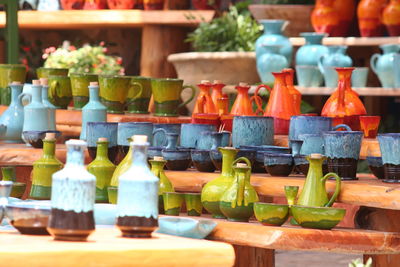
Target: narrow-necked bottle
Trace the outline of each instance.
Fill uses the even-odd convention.
[[[159,178],[159,193],[158,191],[159,199],[159,213],[164,214],[164,208],[163,193],[168,192],[175,192],[174,188],[172,184],[166,175],[164,171],[164,168],[166,164],[166,162],[163,157],[154,157],[154,159],[150,161],[151,166],[151,170],[155,176]]]
[[[67,150],[67,159],[65,167],[61,170],[53,174],[53,185],[51,197],[51,213],[47,230],[56,240],[77,241],[85,241],[90,234],[95,230],[94,213],[94,209],[96,185],[96,177],[88,172],[85,168],[84,163],[84,152],[87,146],[86,142],[81,140],[70,140],[66,142]]]
[[[49,88],[48,83],[48,79],[46,78],[41,78],[40,80],[42,87],[42,102],[44,105],[44,106],[48,108],[48,114],[49,126],[49,130],[53,130],[52,131],[56,130],[56,106],[55,106],[49,101],[48,96],[48,90]]]
[[[56,172],[62,169],[63,165],[55,156],[56,142],[55,133],[47,133],[45,138],[43,141],[43,153],[42,157],[33,163],[33,174],[32,185],[29,197],[35,199],[49,200],[51,196],[52,182],[52,175]]]
[[[133,160],[129,169],[119,177],[117,209],[117,225],[121,231],[124,237],[151,237],[151,233],[158,227],[158,192],[159,180],[150,170],[147,164],[147,151],[149,144],[147,141],[147,136],[139,135],[135,135],[131,144],[133,155]]]
[[[42,102],[42,87],[39,80],[33,80],[31,89],[32,91],[32,98],[30,103],[24,107],[24,118],[23,131],[49,131],[48,109]]]
[[[89,101],[82,109],[82,127],[80,137],[81,140],[86,140],[86,126],[88,122],[107,122],[107,108],[100,102],[99,95],[99,86],[97,82],[90,82],[89,89]]]
[[[97,142],[97,151],[95,160],[87,166],[87,170],[96,177],[96,202],[108,203],[108,194],[107,189],[110,185],[111,179],[115,170],[116,166],[109,160],[108,155],[108,142],[107,138],[99,138]]]

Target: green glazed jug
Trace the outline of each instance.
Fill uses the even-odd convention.
[[[219,206],[221,197],[225,191],[229,188],[234,180],[232,165],[239,150],[229,147],[222,148],[218,148],[222,155],[222,166],[221,175],[206,184],[203,188],[201,194],[201,201],[205,209],[215,218],[225,218],[221,211]]]
[[[220,200],[220,209],[223,214],[227,217],[229,221],[244,222],[248,222],[250,217],[254,214],[253,208],[253,204],[259,201],[257,193],[250,183],[251,169],[251,164],[249,160],[245,157],[241,157],[233,162],[232,167],[234,174],[234,180],[231,186],[225,191]],[[237,163],[243,161],[246,163]]]
[[[108,203],[108,193],[107,189],[110,185],[111,179],[116,168],[116,166],[109,160],[108,155],[108,142],[107,138],[99,138],[97,142],[97,151],[95,160],[90,163],[87,167],[88,172],[92,174],[96,177],[96,202],[103,203]]]
[[[55,133],[46,133],[46,137],[43,141],[43,154],[41,158],[33,163],[33,176],[32,185],[29,197],[33,199],[49,200],[51,196],[52,174],[62,169],[63,165],[55,156],[55,150],[56,144]]]
[[[172,184],[166,175],[164,171],[164,167],[166,163],[166,161],[162,158],[164,157],[154,157],[154,159],[150,161],[151,166],[151,170],[155,176],[159,178],[159,189],[158,193],[159,199],[159,206],[158,204],[160,214],[164,214],[164,208],[163,193],[168,192],[175,192],[174,188]]]
[[[16,179],[16,170],[14,166],[6,166],[8,167],[3,167],[1,168],[2,176],[2,181],[12,181],[13,183],[11,192],[10,197],[19,198],[21,198],[25,192],[26,188],[26,183],[17,182]]]
[[[322,165],[326,158],[320,154],[312,154],[306,157],[309,162],[309,171],[307,175],[306,180],[301,193],[298,199],[297,204],[298,205],[316,207],[331,207],[340,193],[341,185],[341,179],[337,174],[333,173],[329,173],[324,176],[322,170]],[[335,191],[330,200],[328,197],[328,194],[325,186],[326,180],[331,177],[335,178],[336,182],[336,186]]]

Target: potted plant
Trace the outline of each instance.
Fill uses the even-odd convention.
[[[179,77],[183,79],[189,84],[196,84],[202,80],[220,80],[226,84],[236,84],[243,82],[254,84],[260,81],[257,73],[255,55],[254,51],[255,47],[255,42],[261,34],[262,28],[251,16],[246,7],[242,12],[239,7],[231,7],[228,12],[208,23],[201,23],[197,29],[188,35],[187,41],[191,43],[195,52],[182,53],[169,55],[168,60],[174,65]]]

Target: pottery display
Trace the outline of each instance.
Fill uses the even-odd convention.
[[[295,205],[291,207],[291,212],[293,217],[300,226],[306,228],[320,229],[325,230],[329,230],[333,228],[341,221],[342,221],[346,213],[346,209],[335,208],[327,207],[319,207],[301,206]]]
[[[330,46],[329,48],[328,46],[329,52],[330,53],[321,56],[319,59],[318,64],[320,70],[324,75],[324,68],[327,67],[350,67],[354,64],[353,63],[352,59],[346,54],[347,48],[347,46]]]
[[[384,169],[382,157],[374,157],[368,156],[366,159],[368,163],[368,166],[371,172],[379,179],[384,179]]]
[[[298,85],[298,86],[307,88],[308,87],[320,87],[323,83],[323,77],[320,72],[318,67],[314,66],[302,65],[297,65],[296,68],[296,74]]]
[[[61,6],[63,10],[69,10],[78,9],[82,9],[84,5],[85,0],[60,0]]]
[[[197,140],[196,145],[196,149],[205,150],[214,150],[222,146],[222,141],[223,133],[210,131],[204,131],[199,133],[199,137]]]
[[[60,131],[53,131],[47,130],[49,131],[23,131],[22,134],[22,138],[26,144],[27,144],[35,148],[43,148],[43,140],[45,137],[47,133],[51,133],[55,135],[55,139],[59,139],[62,134]]]
[[[320,33],[325,33],[332,37],[340,37],[340,22],[342,14],[337,11],[334,6],[335,0],[317,0],[315,7],[311,15],[311,22],[315,32]]]
[[[48,90],[49,101],[58,108],[64,109],[68,109],[67,108],[71,101],[73,97],[72,95],[71,82],[69,77],[65,76],[61,76],[49,75],[48,78],[49,92]]]
[[[155,130],[160,129],[164,129],[166,133],[171,133],[180,134],[181,132],[181,124],[177,124],[159,123],[154,123],[153,126],[155,132],[153,136],[153,140],[152,145],[155,146],[162,146],[166,144],[166,138],[163,132],[157,131]]]
[[[98,80],[99,78],[99,83],[100,89],[99,93],[100,99],[103,105],[107,106],[107,112],[110,113],[123,114],[125,107],[127,97],[130,90],[132,81],[131,77],[125,76],[121,76],[113,75],[115,76],[107,75],[99,75]]]
[[[118,127],[118,123],[100,122],[87,122],[87,131],[86,135],[87,147],[90,157],[94,160],[96,157],[97,146],[96,142],[97,142],[99,138],[107,138],[108,142],[109,142],[108,147],[108,158],[113,162],[115,162],[116,157],[118,153],[117,138]]]
[[[26,76],[27,70],[25,65],[19,64],[0,64],[0,87],[1,105],[10,105],[11,101],[11,89],[9,85],[13,82],[18,82],[22,84],[25,83]]]
[[[117,142],[119,153],[124,156],[125,156],[130,146],[130,142],[127,140],[134,135],[146,135],[148,139],[147,139],[150,144],[152,143],[153,135],[153,124],[149,122],[120,122],[119,124],[118,122],[117,137]],[[161,131],[163,130],[159,130],[157,131]]]
[[[259,202],[259,199],[256,191],[250,183],[251,165],[249,161],[245,158],[239,158],[233,162],[232,169],[234,177],[232,182],[229,188],[223,193],[221,197],[219,206],[222,213],[229,221],[244,222],[248,222],[250,217],[252,217],[254,213],[253,207],[255,202]],[[242,161],[246,163],[238,163]]]
[[[203,114],[217,114],[218,112],[216,105],[214,103],[213,99],[212,99],[210,91],[213,86],[213,84],[206,80],[204,80],[199,84],[197,86],[200,90],[199,94],[197,97],[197,99],[192,113],[193,115],[198,113]]]
[[[108,158],[108,142],[107,138],[99,138],[97,142],[97,148],[96,157],[87,167],[88,172],[92,174],[96,177],[96,196],[95,200],[99,203],[109,203],[108,197],[108,193],[107,189],[110,185],[111,179],[116,167]]]
[[[351,79],[352,87],[357,88],[363,88],[367,87],[368,77],[369,72],[369,68],[367,67],[356,67],[354,71],[353,72]]]
[[[180,144],[182,147],[189,148],[195,148],[199,138],[199,133],[203,132],[216,131],[216,126],[214,125],[202,124],[182,124],[181,126],[180,139]]]
[[[360,129],[364,134],[364,138],[376,138],[379,127],[380,122],[381,118],[380,116],[361,116],[359,117],[360,123]]]
[[[398,152],[400,149],[400,134],[396,133],[385,133],[383,134],[378,134],[377,138],[379,142],[379,145],[382,156],[382,161],[384,168],[384,182],[395,183],[400,183],[400,158]]]
[[[248,92],[250,88],[250,86],[246,83],[238,83],[240,84],[234,87],[237,91],[237,95],[230,112],[230,115],[235,116],[252,116],[256,115],[252,107],[253,106],[252,101],[254,101],[255,97],[250,97]]]
[[[166,192],[161,195],[163,196],[164,210],[166,215],[179,216],[184,199],[184,195],[182,193],[172,192]]]
[[[86,140],[87,127],[87,123],[92,122],[107,122],[107,108],[100,102],[99,95],[99,87],[97,82],[90,82],[88,87],[89,91],[89,100],[87,104],[82,108],[82,125],[80,137],[81,140]]]
[[[253,149],[256,151],[256,155],[253,167],[253,172],[258,173],[267,173],[264,162],[265,155],[266,153],[279,154],[291,154],[291,149],[287,147],[272,146],[268,145],[263,145],[265,146],[241,146],[240,149]]]
[[[205,150],[198,149],[194,150],[191,150],[191,157],[194,167],[200,172],[214,172],[216,168],[215,167],[211,158],[210,154],[210,150]]]
[[[17,82],[13,82],[10,84],[11,90],[11,102],[8,108],[1,114],[0,119],[0,125],[4,125],[6,128],[5,133],[0,135],[1,140],[7,143],[21,143],[22,141],[21,137],[24,120],[24,108],[22,104],[22,98],[26,95],[21,93],[23,87],[21,83]]]
[[[143,114],[147,114],[151,96],[152,94],[151,79],[147,77],[134,76],[132,79],[132,86],[128,93],[127,100],[127,113]]]
[[[301,146],[300,153],[302,155],[309,155],[315,153],[321,154],[325,154],[324,147],[324,143],[322,134],[301,134],[299,135],[298,136],[299,140],[302,140],[303,142]]]
[[[295,88],[294,83],[294,70],[290,68],[286,68],[288,69],[283,69],[282,73],[286,73],[286,85],[289,90],[289,92],[293,99],[293,103],[295,107],[296,113],[295,115],[300,115],[301,113],[301,100],[302,96],[300,92]]]
[[[10,192],[10,197],[16,198],[20,198],[24,195],[26,188],[26,183],[18,182],[17,183],[16,174],[16,167],[14,166],[9,166],[7,167],[1,167],[2,181],[9,181],[13,182],[12,187],[11,194]]]
[[[184,193],[184,197],[186,206],[187,214],[189,216],[201,216],[203,207],[201,201],[201,194],[199,193]]]
[[[289,216],[289,206],[287,205],[281,204],[267,203],[257,202],[255,203],[254,204],[254,213],[257,220],[264,225],[269,226],[280,226],[286,222]]]
[[[97,74],[85,73],[72,73],[68,76],[70,77],[73,100],[74,108],[76,109],[80,109],[84,107],[89,101],[89,94],[90,96],[89,88],[90,84],[94,82],[98,82],[98,76]]]
[[[395,55],[400,52],[400,45],[396,44],[387,44],[379,46],[383,50],[383,54],[375,54],[371,56],[370,63],[371,67],[373,71],[378,77],[383,88],[395,88],[395,74],[394,69]]]
[[[154,105],[155,109],[154,114],[156,116],[178,116],[178,109],[184,106],[192,101],[196,93],[196,89],[190,85],[183,85],[183,80],[179,79],[152,79],[151,82],[154,101]],[[181,95],[182,91],[188,87],[192,92],[189,98],[185,102],[181,103]]]
[[[288,176],[292,173],[294,165],[293,158],[291,154],[280,154],[264,153],[264,163],[266,170],[271,176],[275,176],[284,177]]]
[[[43,78],[49,78],[49,76],[68,76],[69,70],[70,69],[62,68],[51,68],[41,67],[37,69],[36,70],[37,77],[38,79]]]
[[[238,148],[242,146],[252,145],[256,146],[267,145],[272,145],[274,142],[274,118],[270,117],[250,116],[235,116],[233,120],[232,139],[232,146]]]
[[[178,149],[174,148],[176,149],[163,149],[161,154],[163,158],[167,161],[166,165],[168,170],[184,171],[188,169],[190,167],[191,161],[191,150],[189,149]]]
[[[158,227],[158,200],[159,180],[150,170],[147,164],[147,149],[149,145],[146,136],[135,135],[131,144],[133,160],[128,170],[119,177],[118,193],[117,210],[117,226],[121,231],[123,237],[138,238],[136,237],[146,238],[151,237],[152,232]]]
[[[57,107],[52,104],[49,100],[48,95],[48,89],[49,89],[48,85],[48,81],[46,78],[42,78],[41,77],[40,82],[42,86],[42,103],[43,103],[46,108],[47,106],[48,112],[49,130],[52,131],[56,131],[56,111]]]
[[[259,75],[262,82],[271,86],[274,82],[274,77],[273,73],[280,72],[284,69],[289,67],[290,65],[287,59],[283,55],[279,54],[281,46],[276,45],[264,45],[263,49],[265,52],[259,57],[257,57],[257,70]]]
[[[175,192],[174,188],[172,184],[166,175],[164,171],[164,169],[166,162],[162,157],[156,157],[152,160],[150,160],[151,168],[151,170],[155,176],[159,179],[158,203],[159,212],[160,214],[164,214],[164,210],[163,193],[170,192]]]
[[[398,0],[390,0],[389,4],[384,8],[382,15],[382,21],[386,28],[390,36],[396,36],[396,37],[400,35],[400,1]]]
[[[360,32],[362,37],[375,37],[384,36],[385,30],[382,20],[382,14],[383,10],[386,6],[387,0],[361,0],[357,8],[357,15]]]
[[[348,34],[355,16],[356,5],[356,1],[354,0],[335,0],[334,3],[334,9],[340,14],[339,19],[339,25],[336,30],[337,35],[340,36],[346,37]]]

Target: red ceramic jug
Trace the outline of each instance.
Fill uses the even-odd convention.
[[[211,96],[215,106],[219,105],[218,104],[218,99],[224,97],[223,95],[223,91],[222,91],[225,86],[221,81],[215,80],[212,87],[212,91]]]
[[[337,32],[339,27],[340,17],[339,13],[335,10],[334,5],[334,0],[317,0],[316,5],[311,15],[311,22],[315,32],[322,33],[326,33],[334,37],[339,36]]]
[[[251,98],[250,97],[248,93],[250,86],[246,83],[240,83],[239,85],[235,87],[237,91],[237,96],[233,105],[230,113],[231,115],[244,116],[253,116],[257,114],[253,111],[252,105],[252,102],[256,99],[255,97],[257,94],[257,89],[255,95],[255,96]]]
[[[382,21],[382,13],[387,3],[387,0],[361,0],[358,6],[357,10],[357,14],[360,32],[362,37],[375,37],[384,36],[385,28]]]
[[[385,8],[383,12],[383,23],[386,27],[390,36],[400,36],[400,0],[391,0],[389,4]]]
[[[200,92],[197,98],[193,112],[193,114],[198,113],[213,114],[217,114],[218,112],[216,107],[211,97],[210,90],[213,86],[209,81],[203,80],[205,81],[201,81],[201,83],[197,85],[199,87],[200,91]]]
[[[339,26],[337,29],[337,34],[344,37],[348,35],[355,13],[355,9],[356,5],[354,0],[335,0],[334,3],[334,9],[340,14],[339,21]]]
[[[300,92],[294,87],[294,70],[289,68],[287,69],[283,69],[283,72],[286,73],[286,85],[289,90],[290,95],[292,96],[294,105],[295,106],[296,114],[294,115],[298,115],[302,112],[300,110],[301,108],[301,100],[302,96]]]

